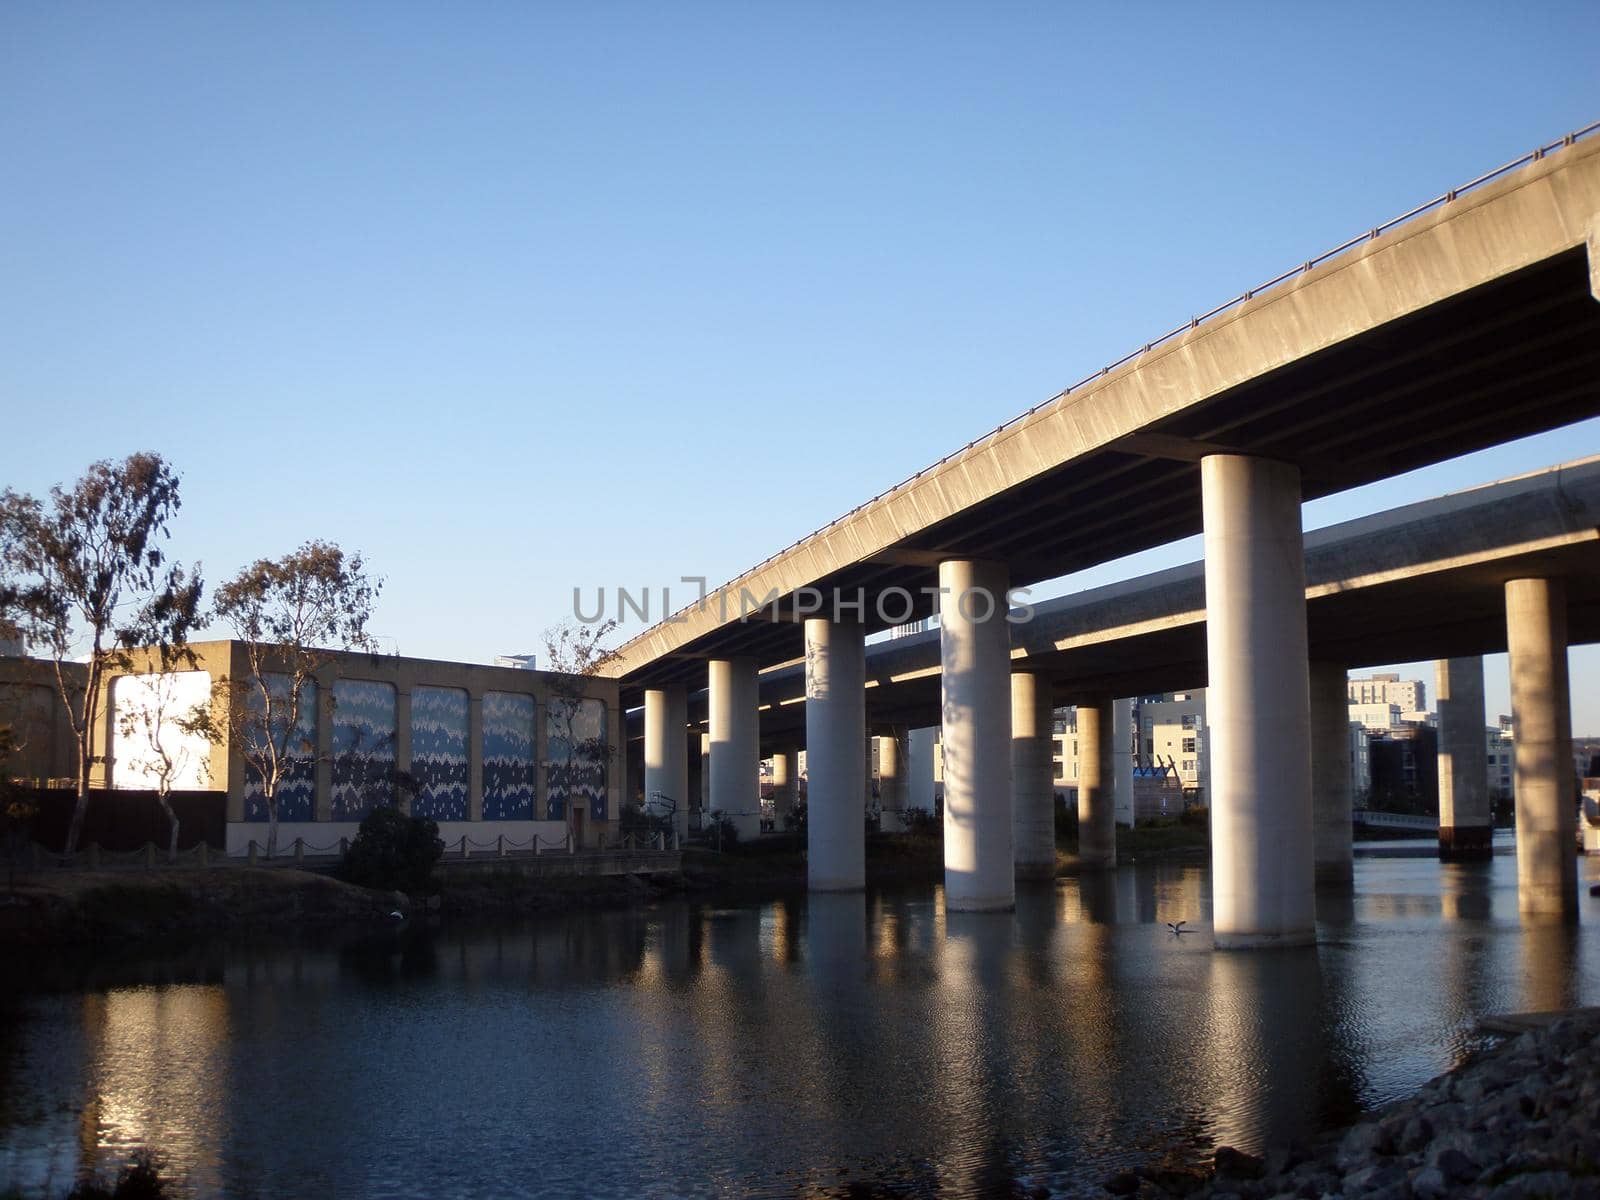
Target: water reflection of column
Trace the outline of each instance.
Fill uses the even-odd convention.
[[[950,910],[946,919],[946,936],[940,951],[940,987],[935,1044],[946,1092],[943,1100],[949,1116],[950,1142],[940,1169],[940,1192],[955,1195],[1010,1195],[1016,1183],[1007,1157],[1008,1140],[1024,1141],[1026,1130],[995,1120],[994,1113],[1009,1111],[1008,1099],[1014,1092],[1012,1047],[1001,1042],[1014,1036],[1004,1016],[1006,961],[1012,918],[1006,914]]]
[[[1521,1008],[1530,1012],[1547,1012],[1571,1008],[1577,1004],[1580,944],[1576,927],[1560,922],[1539,922],[1523,926],[1521,937]]]
[[[1324,1022],[1323,983],[1316,949],[1304,946],[1265,955],[1216,954],[1210,957],[1211,1036],[1195,1040],[1201,1051],[1205,1093],[1213,1097],[1212,1130],[1217,1143],[1258,1153],[1269,1145],[1304,1137],[1316,1127],[1321,1076],[1325,1063],[1339,1057],[1330,1053]]]
[[[118,1159],[126,1147],[142,1144],[157,1147],[200,1195],[220,1194],[224,1182],[215,1174],[214,1150],[228,1121],[230,1022],[226,991],[218,985],[118,989],[84,996],[82,1010],[89,1056],[96,1067],[93,1095],[80,1124],[82,1165],[93,1169],[102,1165],[100,1146],[114,1147]]]

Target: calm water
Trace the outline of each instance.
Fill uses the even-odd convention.
[[[946,914],[933,887],[722,908],[673,903],[645,911],[561,916],[491,930],[385,929],[363,936],[207,947],[134,966],[21,963],[29,990],[7,997],[0,1040],[0,1183],[65,1191],[81,1162],[115,1163],[133,1144],[160,1146],[197,1196],[820,1195],[867,1183],[895,1195],[1005,1195],[1015,1185],[1067,1194],[1153,1152],[1245,1146],[1308,1131],[1409,1091],[1468,1050],[1477,1014],[1600,1001],[1600,900],[1585,899],[1584,927],[1522,930],[1516,916],[1515,861],[1503,855],[1489,865],[1444,866],[1429,858],[1361,858],[1353,897],[1324,897],[1320,945],[1312,950],[1222,954],[1210,950],[1207,872],[1197,865],[1133,865],[1106,879],[1066,879],[1020,895],[1015,915]],[[1175,938],[1163,923],[1183,919],[1202,932]]]

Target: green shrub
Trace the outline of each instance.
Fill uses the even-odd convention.
[[[916,805],[903,810],[902,817],[905,831],[909,834],[924,837],[942,837],[943,823],[941,819],[928,809]]]
[[[797,799],[789,811],[783,815],[783,826],[786,831],[804,837],[808,834],[807,821],[807,806],[805,801]]]
[[[357,835],[345,855],[343,870],[345,878],[362,886],[411,892],[422,890],[428,883],[434,866],[443,854],[443,845],[436,822],[425,817],[408,817],[386,804],[373,809],[362,821]]]

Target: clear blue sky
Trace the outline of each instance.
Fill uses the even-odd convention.
[[[376,627],[400,653],[472,660],[530,648],[570,610],[572,587],[658,586],[690,573],[722,579],[1177,322],[1485,169],[1600,116],[1600,5],[1416,5],[460,4],[74,6],[16,2],[0,8],[0,404],[0,483],[40,492],[97,458],[156,448],[182,469],[185,503],[173,548],[216,578],[317,535],[361,550],[388,580]],[[1600,450],[1600,422],[1309,509],[1313,525]],[[1600,732],[1600,657],[1573,652],[1578,730]]]

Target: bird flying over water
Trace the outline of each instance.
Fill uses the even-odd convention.
[[[1193,932],[1182,927],[1187,923],[1183,920],[1166,923],[1169,930],[1175,935],[1181,935],[1188,932]]]

